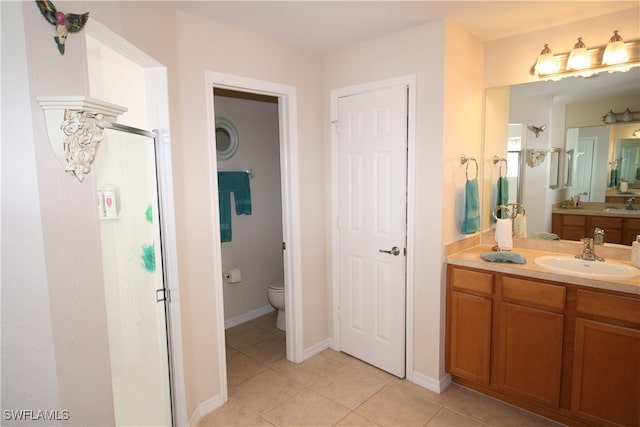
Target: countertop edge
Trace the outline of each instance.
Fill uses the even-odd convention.
[[[523,255],[527,260],[527,264],[521,264],[494,262],[488,262],[479,257],[481,253],[491,251],[490,246],[479,246],[449,255],[444,260],[448,264],[522,276],[532,278],[612,291],[635,295],[640,295],[640,277],[623,280],[611,280],[587,278],[569,275],[548,271],[534,264],[534,259],[539,256],[550,255],[546,252],[519,249],[512,251]]]

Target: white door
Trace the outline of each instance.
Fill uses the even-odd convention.
[[[338,178],[339,182],[338,261],[340,332],[340,346],[343,351],[399,377],[405,376],[405,287],[406,268],[405,255],[406,233],[407,141],[407,86],[399,86],[355,95],[338,98]]]
[[[591,201],[592,171],[595,139],[591,138],[579,138],[577,145],[575,160],[575,171],[576,175],[575,186],[576,195],[581,195],[581,201]]]

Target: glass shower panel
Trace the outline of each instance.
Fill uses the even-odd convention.
[[[95,164],[98,193],[98,214],[100,221],[105,290],[107,310],[115,417],[117,426],[170,426],[172,422],[165,302],[162,298],[164,288],[158,193],[156,174],[155,140],[151,137],[109,129],[105,133]]]

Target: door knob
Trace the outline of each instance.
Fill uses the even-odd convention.
[[[400,254],[400,251],[398,247],[394,246],[391,250],[386,250],[380,249],[379,252],[381,253],[385,253],[397,256]]]

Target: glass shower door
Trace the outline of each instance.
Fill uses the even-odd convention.
[[[109,336],[115,418],[117,426],[172,426],[171,393],[165,293],[158,188],[156,173],[155,137],[152,133],[119,125],[117,129],[107,129],[95,162],[97,182],[98,215],[100,222],[106,303]]]

